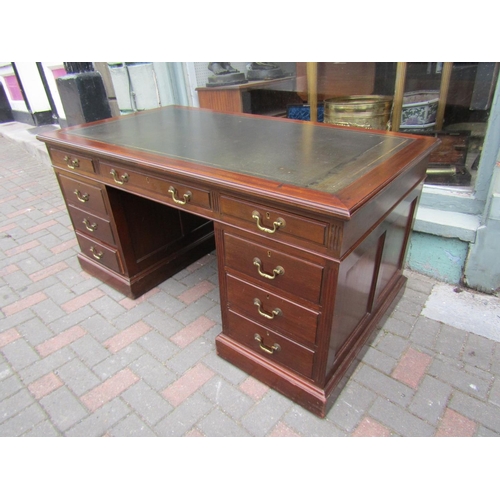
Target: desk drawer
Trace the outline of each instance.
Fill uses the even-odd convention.
[[[75,179],[59,175],[58,178],[65,198],[68,204],[84,209],[86,211],[107,216],[107,211],[104,198],[103,188],[79,181]]]
[[[220,202],[221,212],[222,216],[233,218],[246,222],[253,231],[260,234],[279,237],[284,234],[312,242],[321,245],[325,245],[328,225],[327,223],[306,218],[252,203],[239,200],[224,196],[221,196]]]
[[[95,238],[105,243],[113,245],[116,243],[111,224],[109,221],[98,216],[78,209],[70,205],[69,207],[69,211],[75,230],[79,231],[93,238]]]
[[[48,148],[53,165],[67,169],[76,172],[95,172],[95,168],[93,160],[91,158],[70,152],[52,148]]]
[[[239,312],[251,320],[257,322],[266,328],[271,328],[299,342],[306,342],[315,345],[318,322],[318,313],[302,307],[275,294],[264,288],[254,286],[235,277],[227,274],[227,296],[229,308]]]
[[[93,239],[87,237],[78,233],[76,235],[82,252],[94,261],[123,275],[123,267],[121,263],[118,250],[107,246]]]
[[[224,328],[224,333],[269,360],[287,367],[309,378],[312,378],[312,373],[314,357],[314,351],[295,343],[276,333],[248,320],[237,314],[230,312],[228,314],[228,329]]]
[[[129,186],[141,188],[152,192],[162,196],[162,201],[167,201],[178,207],[188,206],[194,206],[206,209],[211,209],[210,195],[209,191],[190,185],[167,179],[166,180],[141,174],[130,170],[125,166],[101,162],[100,167],[101,176],[111,181],[125,189]]]
[[[259,245],[230,234],[225,233],[225,248],[226,266],[243,273],[259,281],[267,286],[272,286],[315,303],[319,303],[323,273],[323,267],[289,255],[284,251],[277,250],[273,247]]]

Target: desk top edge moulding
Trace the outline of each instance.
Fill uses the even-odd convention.
[[[401,171],[401,156],[410,156],[416,162],[437,145],[435,138],[374,130],[367,130],[272,117],[222,112],[174,105],[66,128],[38,136],[43,141],[93,149],[109,156],[127,157],[132,161],[150,161],[150,166],[162,169],[172,169],[201,179],[205,177],[223,183],[225,178],[236,187],[240,183],[245,190],[255,189],[275,197],[282,192],[285,199],[294,198],[298,202],[311,203],[308,198],[325,199],[331,210],[336,201],[341,209],[354,210],[360,201],[370,195],[370,179],[384,177],[384,182],[388,182]],[[380,189],[380,181],[374,181]],[[310,190],[319,191],[315,195]]]
[[[406,250],[431,151],[439,144],[435,138],[236,113],[225,113],[197,108],[170,106],[58,130],[37,137],[46,144],[80,247],[79,262],[84,270],[131,298],[138,297],[215,248],[217,253],[222,325],[222,332],[216,339],[217,354],[319,416],[324,418],[346,381],[357,355],[385,314],[393,307],[406,282],[403,271]]]

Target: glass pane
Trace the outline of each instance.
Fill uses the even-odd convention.
[[[328,62],[308,63],[304,62],[252,63],[193,63],[196,69],[197,91],[200,106],[218,111],[241,112],[329,123],[338,125],[391,130],[406,134],[438,135],[442,146],[432,155],[426,184],[473,187],[498,74],[499,63],[458,62],[454,63],[427,62],[409,63],[383,62]]]

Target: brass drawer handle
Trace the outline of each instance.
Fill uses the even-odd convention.
[[[270,314],[262,310],[262,302],[257,298],[255,298],[253,302],[254,305],[257,306],[258,314],[268,319],[274,319],[275,316],[280,316],[283,314],[282,313],[281,309],[277,308],[273,309],[272,313]]]
[[[187,203],[191,200],[192,192],[188,191],[183,195],[183,199],[182,200],[177,198],[177,190],[172,186],[170,186],[168,192],[171,196],[173,201],[177,204],[181,205],[185,205]]]
[[[79,160],[77,159],[71,159],[68,155],[64,156],[64,160],[66,163],[67,167],[71,169],[75,169],[79,167]]]
[[[282,266],[278,266],[273,270],[273,274],[271,275],[265,273],[261,271],[261,264],[262,264],[259,258],[255,257],[253,260],[253,265],[257,266],[259,275],[263,277],[271,280],[276,278],[277,276],[282,275],[283,275],[285,271],[283,267]]]
[[[90,196],[88,195],[90,194],[82,194],[77,188],[76,190],[75,188],[74,193],[77,197],[78,200],[83,203],[88,202]]]
[[[98,226],[97,223],[90,223],[90,221],[89,220],[85,218],[83,221],[83,223],[88,231],[92,232],[96,231]]]
[[[102,251],[98,251],[94,248],[96,247],[91,246],[90,249],[91,252],[95,259],[99,260],[103,257],[104,253]]]
[[[129,175],[126,173],[120,176],[119,177],[115,169],[111,169],[110,173],[114,180],[116,184],[122,185],[129,181]]]
[[[256,220],[256,224],[258,228],[259,229],[264,232],[271,234],[275,233],[277,229],[281,227],[285,227],[286,223],[285,224],[285,220],[280,217],[275,221],[273,223],[273,229],[270,229],[265,227],[261,225],[261,216],[259,212],[257,211],[253,211],[252,214],[252,218]]]
[[[262,337],[258,334],[254,334],[254,338],[258,343],[259,341],[259,347],[264,351],[267,353],[272,355],[276,352],[280,351],[281,347],[280,345],[276,343],[271,347],[266,346],[263,342],[263,341]]]

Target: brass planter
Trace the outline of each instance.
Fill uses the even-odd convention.
[[[324,122],[327,123],[349,127],[359,127],[367,129],[372,129],[387,130],[390,118],[393,98],[389,96],[373,95],[356,95],[354,96],[336,97],[325,100],[324,105]]]

